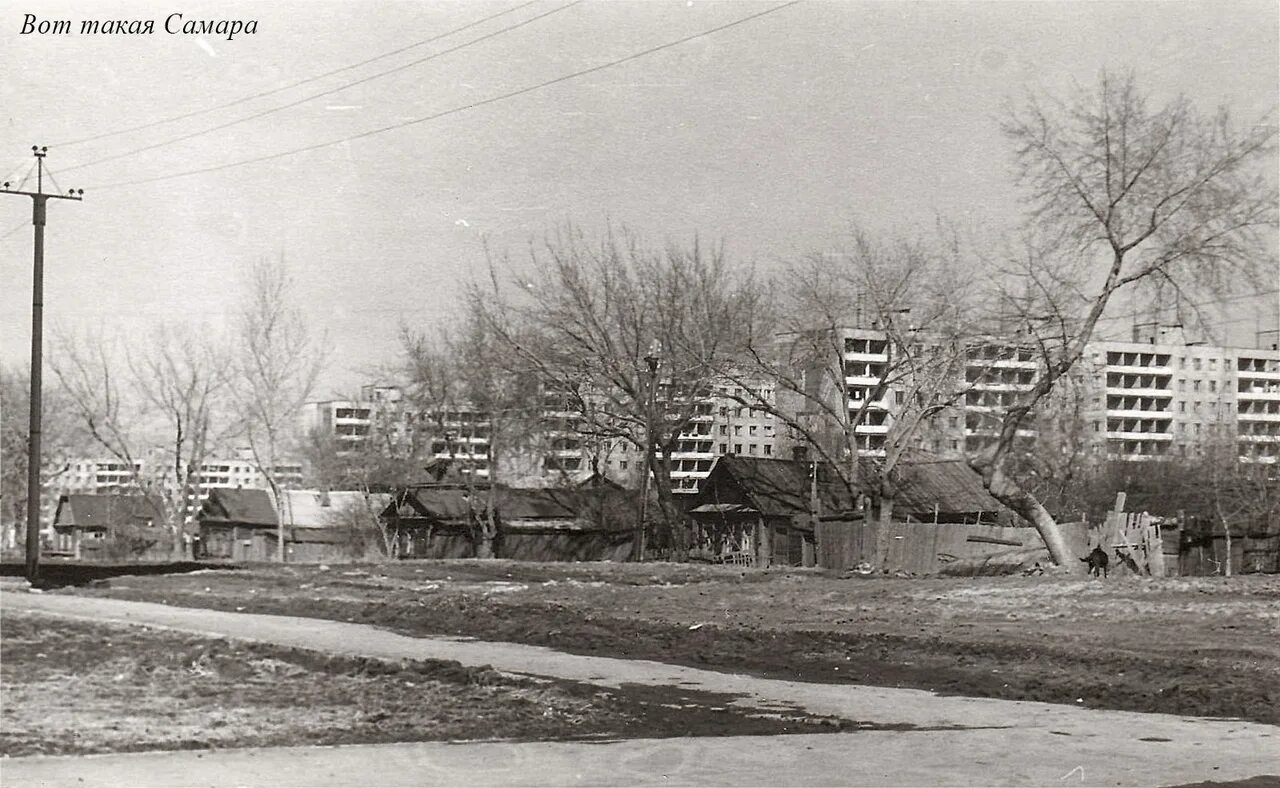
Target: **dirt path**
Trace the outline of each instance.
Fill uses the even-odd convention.
[[[860,721],[864,731],[820,737],[788,737],[584,745],[551,744],[467,745],[466,749],[502,746],[538,760],[538,778],[553,783],[646,783],[643,769],[605,780],[605,764],[633,754],[642,761],[658,751],[681,767],[674,781],[686,783],[750,783],[833,782],[832,764],[841,763],[852,769],[838,783],[1137,784],[1158,784],[1243,778],[1275,771],[1280,759],[1280,728],[1253,723],[1083,709],[1064,705],[941,696],[919,690],[777,681],[642,661],[571,655],[540,647],[442,638],[413,638],[359,624],[310,619],[192,609],[107,599],[7,593],[0,595],[0,609],[27,610],[86,619],[150,625],[337,653],[391,658],[448,659],[519,674],[561,678],[614,687],[629,683],[676,686],[737,695],[747,704],[793,708]],[[294,770],[294,762],[313,762],[313,751],[287,750],[264,756],[273,766],[256,777],[219,770],[216,778],[230,783],[321,784]],[[480,771],[450,772],[437,781],[427,772],[409,782],[529,782],[533,773],[490,766]],[[728,764],[753,764],[766,750],[776,754],[768,778],[749,779],[752,770],[734,777],[722,770]],[[11,759],[4,767],[6,778],[19,774],[35,777],[54,760]],[[127,772],[145,756],[112,756],[119,760],[68,761],[65,774],[83,774],[78,764],[118,764]],[[348,750],[321,758],[343,784]],[[402,745],[432,761],[456,750],[428,745]],[[246,754],[168,755],[189,760],[216,758],[251,764]],[[707,773],[699,752],[720,748],[716,770]],[[377,780],[362,772],[360,781],[391,784],[399,781],[390,771]]]

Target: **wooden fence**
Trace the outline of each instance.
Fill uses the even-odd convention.
[[[827,519],[819,522],[817,532],[818,565],[829,570],[846,571],[865,564],[875,571],[903,572],[918,575],[936,574],[950,564],[1017,552],[1026,552],[1029,556],[1043,547],[1043,542],[1035,528],[994,525],[912,523],[894,522],[889,524],[883,538],[879,536],[881,526],[878,522],[854,519]],[[1082,523],[1068,523],[1061,526],[1069,546],[1084,556],[1084,528]],[[877,555],[877,544],[884,544],[885,555]]]

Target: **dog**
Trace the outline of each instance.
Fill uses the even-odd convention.
[[[1089,568],[1088,573],[1094,577],[1100,576],[1105,579],[1107,577],[1109,558],[1103,549],[1099,546],[1095,546],[1091,552],[1085,557],[1079,559],[1083,562],[1087,563]]]

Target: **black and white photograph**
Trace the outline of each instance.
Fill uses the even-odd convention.
[[[0,0],[0,786],[1155,786],[1263,788],[1280,784],[1280,4],[1261,0]]]

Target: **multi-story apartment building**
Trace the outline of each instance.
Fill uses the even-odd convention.
[[[1237,445],[1240,458],[1250,461],[1273,463],[1280,462],[1280,350],[1273,346],[1270,350],[1239,350],[1236,359],[1233,391],[1236,402],[1235,412]]]
[[[963,438],[951,437],[951,429],[946,429],[945,445],[936,445],[935,450],[943,454],[974,453],[987,449],[997,440],[1006,410],[1034,387],[1039,370],[1039,364],[1032,348],[1026,344],[1006,342],[992,338],[986,341],[975,342],[965,349],[963,395]],[[1018,438],[1029,440],[1035,438],[1034,422],[1028,421],[1027,425],[1016,432]],[[943,424],[936,428],[943,432]]]
[[[1275,463],[1280,456],[1280,350],[1236,348],[1189,343],[1178,326],[1139,325],[1129,341],[1100,340],[1090,343],[1070,378],[1060,382],[1053,397],[1037,407],[1040,414],[1066,407],[1064,392],[1081,397],[1078,424],[1057,426],[1077,429],[1083,457],[1116,460],[1142,460],[1199,456],[1213,440],[1235,442],[1241,459]],[[1040,359],[1031,345],[1013,340],[989,339],[967,343],[963,379],[954,381],[955,406],[938,408],[912,442],[937,454],[957,456],[983,450],[995,442],[1004,412],[1034,387],[1040,373]],[[872,328],[844,328],[845,370],[850,423],[862,417],[854,428],[861,455],[881,457],[887,436],[903,413],[902,385],[889,385],[881,400],[862,408],[892,360],[887,334]],[[1028,449],[1038,437],[1036,417],[1016,432]],[[962,417],[962,429],[957,429],[957,415]]]

